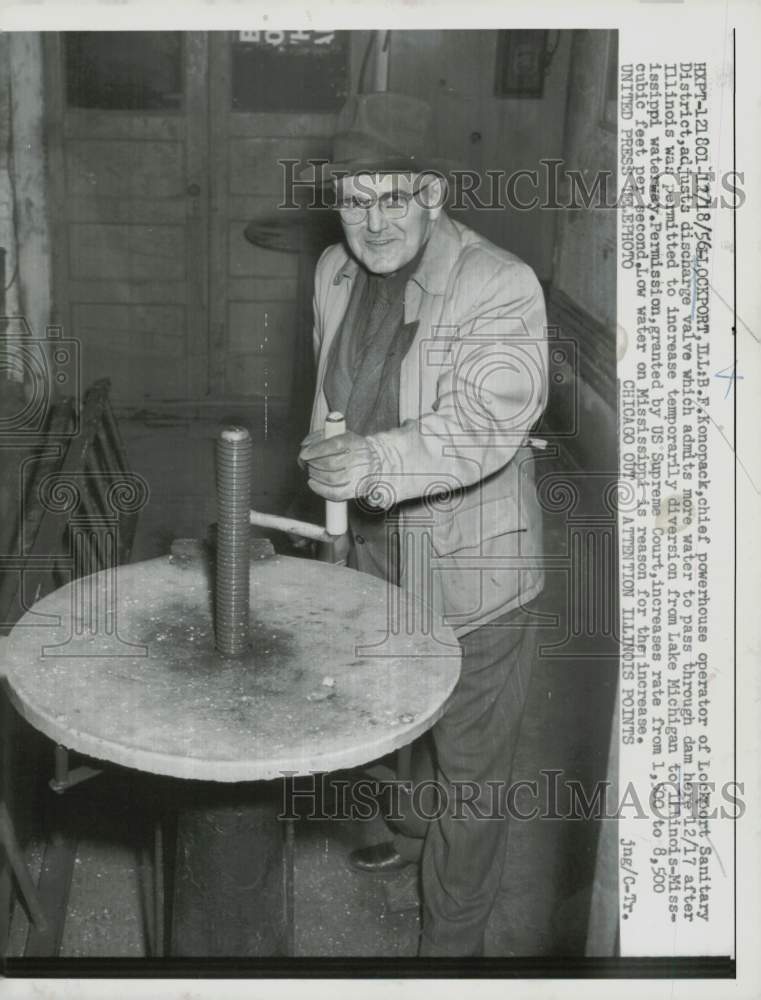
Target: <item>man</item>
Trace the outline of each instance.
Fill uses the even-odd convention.
[[[366,871],[387,871],[420,860],[423,909],[421,956],[482,955],[486,924],[498,890],[506,846],[505,796],[528,684],[530,659],[520,618],[522,606],[541,591],[541,516],[534,491],[529,432],[544,410],[547,392],[544,300],[539,283],[528,265],[446,216],[442,164],[429,155],[427,132],[428,108],[423,102],[392,93],[354,97],[343,112],[331,162],[320,180],[334,185],[346,243],[327,248],[316,267],[314,306],[317,383],[310,432],[298,456],[313,491],[325,499],[350,502],[347,564],[417,593],[431,609],[433,631],[442,619],[454,627],[462,650],[462,675],[444,714],[431,732],[433,748],[419,740],[412,754],[413,778],[435,777],[446,794],[447,810],[430,823],[409,808],[392,842],[353,852],[352,864]],[[325,441],[321,429],[329,410],[345,413],[348,432]],[[424,560],[411,551],[430,555],[430,571]]]

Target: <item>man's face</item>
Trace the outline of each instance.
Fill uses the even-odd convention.
[[[357,212],[360,221],[348,221],[344,212],[340,215],[347,243],[355,256],[366,269],[377,274],[392,274],[412,260],[429,237],[435,221],[441,211],[441,183],[430,177],[411,174],[391,174],[371,175],[366,174],[343,179],[339,184],[338,204],[366,207],[365,212]],[[386,205],[393,215],[395,207],[406,203],[406,215],[400,218],[390,218],[383,212]]]

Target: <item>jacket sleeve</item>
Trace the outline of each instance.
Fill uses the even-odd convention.
[[[417,419],[406,420],[400,428],[367,437],[374,454],[374,477],[378,483],[388,477],[396,502],[420,496],[427,483],[434,483],[445,474],[455,478],[463,488],[480,481],[506,465],[526,442],[530,430],[544,411],[547,399],[547,357],[545,304],[541,287],[532,270],[521,262],[489,259],[486,267],[483,257],[461,275],[462,288],[453,287],[454,300],[452,329],[442,342],[449,349],[443,366],[420,376],[437,378],[435,403]],[[378,490],[378,497],[389,495],[388,491]]]

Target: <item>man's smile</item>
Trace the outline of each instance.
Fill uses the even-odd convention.
[[[394,273],[414,258],[430,237],[434,224],[441,211],[441,204],[428,205],[426,199],[413,197],[416,178],[385,174],[365,177],[361,185],[353,177],[345,178],[337,192],[346,243],[357,260],[371,273],[388,275]],[[435,194],[437,182],[432,181],[421,190]]]

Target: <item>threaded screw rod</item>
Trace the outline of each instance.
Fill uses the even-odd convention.
[[[249,514],[251,497],[253,459],[251,438],[247,429],[230,425],[221,431],[216,446],[217,545],[216,560],[215,613],[215,637],[217,651],[224,656],[239,656],[247,650],[249,643],[249,598],[250,542]]]

